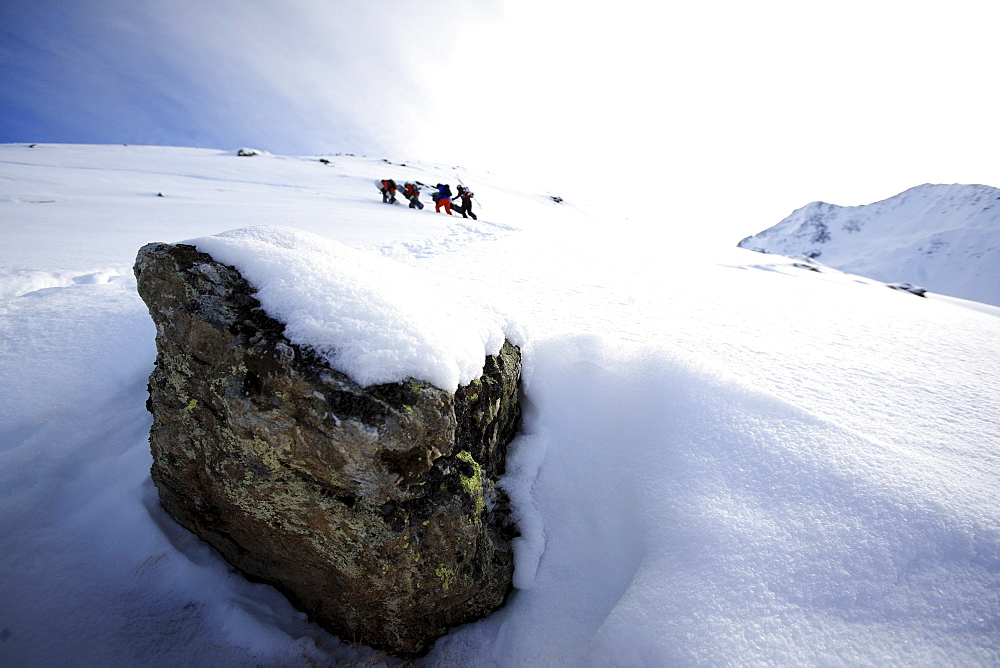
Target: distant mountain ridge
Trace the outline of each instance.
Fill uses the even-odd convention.
[[[882,281],[914,283],[934,292],[1000,306],[1000,189],[982,185],[945,185],[923,184],[885,200],[865,205],[844,207],[816,201],[798,209],[774,226],[739,242],[739,247],[766,253],[810,256],[831,267]]]

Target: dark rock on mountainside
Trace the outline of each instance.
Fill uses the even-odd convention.
[[[358,641],[402,655],[418,655],[451,626],[481,618],[502,604],[511,587],[513,528],[507,498],[494,483],[504,471],[506,447],[519,425],[520,350],[507,341],[498,355],[487,358],[483,377],[451,394],[418,380],[362,388],[311,351],[284,338],[283,325],[263,312],[249,283],[234,269],[189,246],[157,243],[140,249],[135,267],[139,291],[156,323],[158,356],[150,381],[152,473],[163,506],[178,522],[207,541],[247,575],[274,585],[314,620],[348,641]]]
[[[909,292],[921,297],[926,297],[927,290],[921,287],[910,284],[910,283],[903,282],[901,283],[893,283],[887,284],[890,288],[901,291]]]

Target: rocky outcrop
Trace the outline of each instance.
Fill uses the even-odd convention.
[[[506,446],[519,426],[520,351],[507,341],[498,355],[487,358],[483,377],[451,393],[417,380],[361,388],[309,349],[289,342],[283,335],[284,326],[264,313],[254,296],[254,289],[238,272],[190,246],[157,243],[140,249],[135,267],[139,291],[156,323],[158,356],[150,381],[152,473],[163,506],[177,521],[207,541],[247,575],[274,585],[314,620],[343,638],[404,655],[418,655],[452,626],[483,617],[503,603],[511,587],[513,530],[507,499],[495,483],[504,470]]]

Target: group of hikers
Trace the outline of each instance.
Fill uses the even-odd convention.
[[[463,185],[457,186],[458,205],[453,205],[453,195],[450,185],[438,183],[431,195],[435,205],[435,211],[440,213],[442,209],[449,215],[453,215],[453,211],[460,213],[465,218],[478,219],[472,208],[473,193]],[[423,209],[424,205],[419,200],[421,183],[406,182],[403,187],[403,195],[409,202],[409,208]],[[397,183],[390,178],[375,182],[382,194],[383,202],[395,204],[399,203],[396,198],[397,190]]]

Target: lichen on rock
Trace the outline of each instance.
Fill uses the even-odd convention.
[[[234,267],[221,264],[192,246],[155,243],[140,249],[135,266],[138,288],[157,327],[157,362],[150,378],[148,407],[154,418],[149,439],[154,460],[151,472],[163,506],[177,521],[207,541],[248,576],[273,584],[318,623],[343,637],[406,656],[418,655],[450,627],[480,618],[502,604],[511,588],[513,526],[506,497],[494,483],[504,471],[506,448],[519,426],[520,350],[506,341],[498,355],[487,356],[482,377],[452,393],[415,379],[363,388],[307,347],[293,344],[283,334],[284,325],[263,312],[251,286]]]

